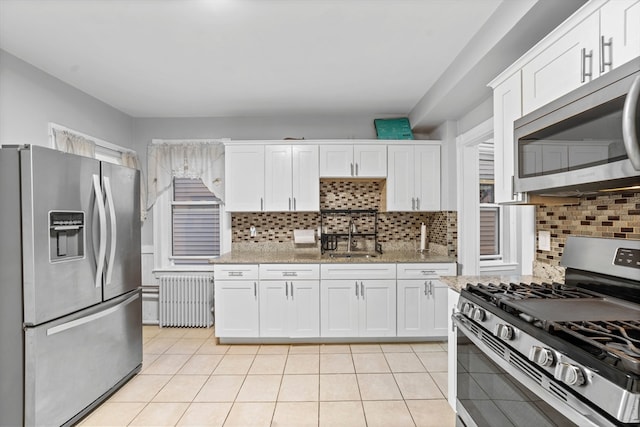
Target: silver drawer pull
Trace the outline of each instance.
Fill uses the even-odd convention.
[[[297,277],[297,275],[298,273],[294,271],[288,271],[286,272],[282,272],[283,277]]]
[[[422,269],[421,274],[425,275],[429,275],[436,274],[436,271],[434,270],[423,270]]]
[[[243,276],[243,272],[241,271],[231,271],[227,274],[231,277],[241,277]]]

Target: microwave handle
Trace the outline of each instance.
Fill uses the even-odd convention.
[[[634,169],[640,170],[640,142],[638,139],[638,134],[639,130],[635,119],[638,113],[638,105],[640,102],[640,75],[635,77],[626,98],[623,111],[623,138],[625,149]]]

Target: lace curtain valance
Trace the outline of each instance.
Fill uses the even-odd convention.
[[[224,146],[222,140],[212,140],[208,141],[161,141],[152,143],[148,149],[148,207],[151,208],[161,194],[170,189],[173,177],[188,178],[200,178],[204,184],[217,198],[224,201]]]
[[[96,144],[95,142],[82,136],[73,133],[69,131],[63,130],[53,129],[56,147],[58,150],[73,154],[81,155],[87,157],[95,158]]]

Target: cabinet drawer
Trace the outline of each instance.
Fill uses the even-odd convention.
[[[331,279],[354,279],[358,280],[371,279],[395,279],[396,275],[396,264],[385,264],[370,263],[366,264],[321,264],[321,276],[322,280]]]
[[[412,263],[410,264],[398,264],[397,269],[397,279],[407,279],[436,278],[442,276],[456,276],[456,263]]]
[[[260,280],[267,280],[272,279],[281,280],[291,280],[320,279],[320,269],[318,264],[260,264],[259,268]]]
[[[240,280],[257,280],[259,276],[258,264],[216,264],[214,267],[214,280],[233,280],[235,279]]]

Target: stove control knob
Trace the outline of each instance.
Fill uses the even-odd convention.
[[[512,326],[504,324],[497,324],[495,327],[494,331],[494,335],[504,340],[512,340],[514,337],[514,330]]]
[[[485,320],[486,316],[485,310],[481,308],[477,307],[475,309],[474,307],[472,314],[472,318],[476,321],[481,322]]]
[[[464,314],[469,316],[473,308],[473,305],[467,302],[464,302],[461,306],[461,307],[460,311]]]
[[[553,353],[550,349],[537,346],[533,346],[530,350],[529,355],[529,360],[530,360],[541,366],[548,367],[553,366],[554,362],[555,362]]]
[[[585,384],[585,378],[583,373],[581,369],[577,366],[572,365],[567,363],[561,362],[556,367],[554,374],[554,378],[563,382],[568,385],[573,386],[577,386]]]

